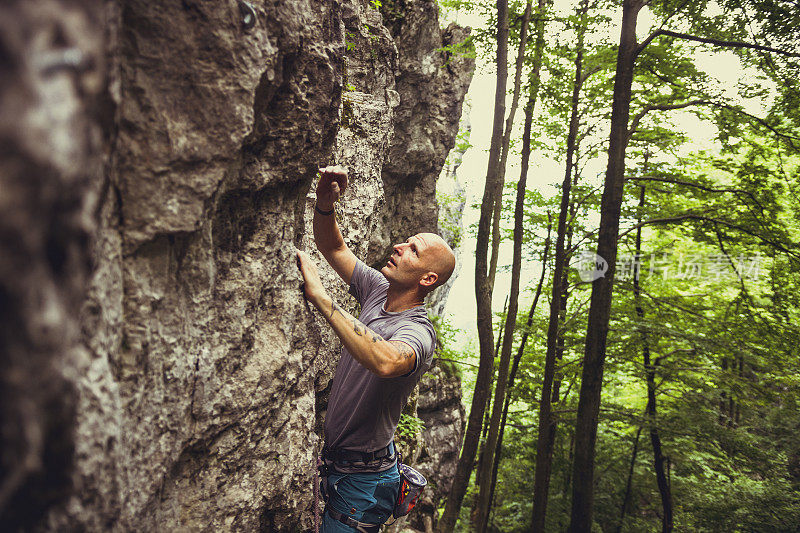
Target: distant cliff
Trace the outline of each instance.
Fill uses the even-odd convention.
[[[348,244],[370,264],[381,264],[395,240],[438,227],[434,185],[457,134],[462,102],[475,65],[472,58],[452,51],[467,38],[469,31],[454,25],[440,30],[434,0],[360,1],[101,1],[13,0],[0,7],[0,245],[0,425],[1,433],[0,520],[9,530],[306,530],[312,528],[314,456],[319,447],[327,389],[337,357],[337,342],[320,317],[303,305],[294,248],[314,249],[309,233],[316,167],[334,162],[350,168],[351,184],[336,210]],[[322,276],[340,302],[354,304],[326,264]],[[420,417],[432,403],[420,398]]]

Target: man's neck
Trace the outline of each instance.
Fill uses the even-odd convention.
[[[384,309],[389,312],[399,312],[422,305],[424,301],[424,296],[417,291],[404,290],[390,286],[387,292],[387,299],[384,305]]]

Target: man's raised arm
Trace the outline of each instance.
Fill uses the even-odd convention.
[[[416,363],[416,354],[413,348],[403,341],[386,340],[359,321],[338,305],[327,293],[322,286],[316,267],[305,252],[298,251],[297,256],[300,269],[304,279],[304,295],[323,315],[351,355],[363,366],[378,376],[384,378],[403,376],[414,370]]]
[[[336,166],[320,169],[321,177],[316,190],[317,197],[313,221],[313,232],[316,246],[331,266],[349,286],[357,259],[345,243],[336,221],[334,203],[344,191],[347,185],[347,171],[341,167]]]

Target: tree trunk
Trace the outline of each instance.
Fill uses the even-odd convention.
[[[558,399],[558,386],[554,386],[555,364],[558,353],[563,352],[563,339],[559,344],[559,325],[563,307],[562,302],[565,289],[565,242],[567,230],[567,219],[570,212],[570,195],[572,180],[573,160],[579,124],[578,115],[578,107],[582,76],[583,45],[584,29],[579,30],[569,128],[568,132],[565,170],[558,223],[554,261],[553,281],[541,402],[540,401],[532,518],[531,531],[538,532],[544,530],[546,510],[552,465],[552,458],[557,426],[556,421],[552,414],[552,398]],[[588,1],[582,0],[579,15],[583,22],[588,10]]]
[[[514,385],[516,374],[528,339],[534,313],[540,296],[542,291],[546,270],[550,245],[550,235],[552,224],[549,222],[542,259],[542,271],[533,302],[530,308],[526,324],[525,330],[513,362],[509,378],[509,383],[508,387],[509,393],[505,399],[495,455],[497,459],[494,463],[493,467],[490,494],[490,501],[494,503],[494,495],[496,484],[505,426],[506,426],[507,415],[510,404],[510,392]]]
[[[573,464],[574,454],[575,438],[574,431],[570,436],[570,441],[568,451],[568,459],[567,463],[569,465]],[[571,475],[572,471],[568,465],[565,478],[564,489],[563,493],[565,500],[569,491],[571,483]],[[566,394],[565,397],[566,400]]]
[[[618,53],[612,109],[609,157],[603,192],[597,254],[607,262],[608,268],[605,274],[593,282],[587,330],[582,378],[576,422],[575,449],[570,533],[585,533],[591,530],[593,512],[595,447],[606,344],[611,306],[612,290],[616,259],[620,212],[623,194],[625,159],[634,64],[637,53],[636,24],[638,13],[645,2],[641,0],[624,0],[620,44]]]
[[[632,487],[632,479],[636,460],[638,452],[639,441],[642,428],[640,426],[637,431],[634,443],[629,469],[623,501],[621,506],[619,522],[617,528],[617,533],[621,533],[627,509],[629,506]]]
[[[486,456],[484,463],[484,474],[480,482],[476,522],[477,530],[482,533],[487,528],[491,498],[491,475],[486,474],[494,471],[495,454],[507,386],[512,344],[518,309],[518,300],[522,254],[524,201],[527,175],[527,154],[523,153],[523,163],[520,179],[518,183],[515,210],[515,223],[513,240],[512,278],[500,357],[490,426],[485,446]],[[496,199],[498,206],[501,202],[506,160],[515,111],[518,104],[522,70],[527,38],[527,29],[531,11],[531,0],[528,0],[523,17],[520,38],[520,44],[516,64],[514,93],[511,110],[505,128],[499,171],[500,176]]]
[[[488,281],[487,262],[490,226],[499,176],[499,163],[502,140],[507,77],[508,6],[507,0],[497,0],[497,76],[493,126],[486,180],[479,221],[476,250],[475,285],[477,305],[477,324],[480,352],[479,368],[463,446],[443,515],[438,526],[439,531],[451,533],[457,520],[477,450],[486,400],[490,392],[489,384],[493,370],[494,359],[491,303],[492,289]]]
[[[480,486],[480,482],[484,471],[484,466],[486,459],[486,452],[485,443],[490,424],[491,405],[492,399],[491,394],[487,399],[479,450],[474,483],[476,488]],[[494,354],[499,353],[503,337],[503,332],[505,328],[505,322],[508,318],[507,312],[508,310],[508,294],[504,304],[503,315],[505,316],[495,345]],[[473,522],[477,514],[478,502],[478,494],[476,491],[472,504],[471,516]],[[490,391],[494,384],[494,371],[489,384]]]
[[[520,42],[515,67],[515,75],[512,102],[504,129],[499,167],[500,177],[498,183],[500,189],[496,192],[492,226],[492,250],[490,262],[490,283],[493,288],[499,254],[500,234],[500,222],[502,207],[503,188],[511,135],[521,89],[521,76],[525,53],[528,29],[531,13],[531,0],[527,0],[521,23]]]
[[[718,421],[720,425],[727,425],[728,416],[727,413],[727,407],[728,403],[726,390],[725,390],[724,385],[721,393],[719,405],[719,410]],[[722,357],[721,366],[722,374],[724,377],[727,372],[728,368],[728,358],[725,356]]]
[[[740,417],[741,411],[739,403],[737,403],[735,408],[735,412],[733,417],[733,421],[734,427],[739,427]],[[738,362],[738,378],[741,380],[744,376],[743,366],[744,368],[744,360],[743,356],[737,356]]]
[[[656,421],[655,367],[651,362],[649,341],[646,329],[641,328],[643,355],[643,363],[646,375],[647,392],[648,398],[646,410],[650,436],[654,457],[654,469],[656,473],[657,482],[662,504],[662,533],[670,533],[673,528],[673,515],[671,491],[666,476],[660,438]],[[634,272],[633,281],[635,309],[639,324],[643,323],[645,316],[641,301],[641,293],[638,272]],[[642,228],[638,227],[636,235],[636,249],[634,258],[639,259],[641,252],[641,236]],[[645,201],[645,188],[643,185],[640,190],[639,209],[640,213],[638,223],[641,223],[641,214]]]

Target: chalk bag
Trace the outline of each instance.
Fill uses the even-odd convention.
[[[426,478],[420,473],[411,467],[401,463],[398,466],[401,483],[393,514],[395,518],[406,516],[415,506],[427,482]]]

